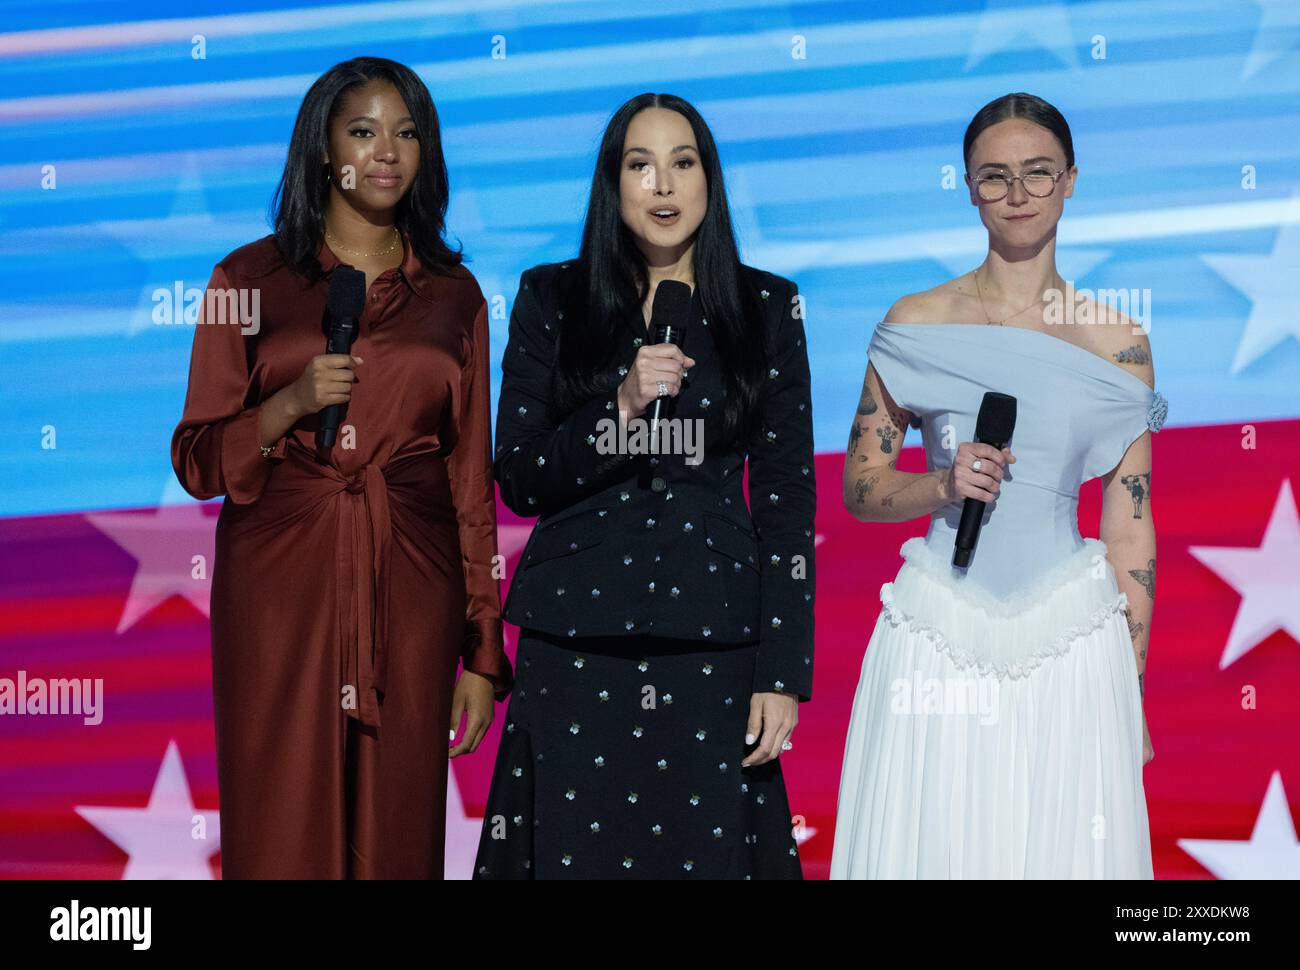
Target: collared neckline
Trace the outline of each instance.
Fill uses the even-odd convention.
[[[399,266],[385,271],[377,276],[376,280],[383,279],[395,272],[404,279],[413,291],[428,303],[435,303],[435,297],[432,276],[420,261],[412,246],[409,233],[405,230],[400,230],[404,249],[404,258]],[[337,265],[352,265],[339,258],[328,245],[322,232],[317,251],[317,257],[326,278]]]

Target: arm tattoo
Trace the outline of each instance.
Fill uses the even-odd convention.
[[[859,479],[853,485],[856,503],[860,505],[863,504],[865,497],[871,493],[880,476],[876,475],[865,478]]]
[[[1127,608],[1123,611],[1127,624],[1131,640],[1136,644],[1139,636],[1145,628],[1144,624],[1134,619]],[[1144,644],[1140,652],[1140,661],[1142,668],[1138,672],[1138,679],[1140,695],[1144,697],[1144,669],[1147,650]]]
[[[1135,643],[1145,627],[1143,623],[1135,620],[1130,613],[1128,609],[1124,609],[1124,614],[1128,627],[1130,637]]]
[[[863,400],[860,404],[858,411],[858,415],[869,416],[878,411],[878,407],[869,389],[864,391]]]
[[[898,436],[898,431],[895,427],[881,426],[876,429],[876,434],[880,438],[882,454],[891,454],[893,451],[892,441]]]
[[[858,445],[862,434],[862,426],[855,420],[851,428],[848,451],[848,455],[853,455],[856,451]]]
[[[882,507],[892,507],[894,503],[894,498],[903,492],[917,484],[923,479],[930,476],[928,474],[915,476],[905,484],[898,488],[888,495],[884,496],[879,500]]]
[[[1144,500],[1150,494],[1151,472],[1127,475],[1121,478],[1121,484],[1127,489],[1134,504],[1134,510],[1133,519],[1142,519],[1142,504]]]
[[[1144,365],[1148,364],[1150,360],[1149,356],[1140,344],[1136,344],[1132,346],[1112,355],[1118,363],[1125,364]]]
[[[1140,569],[1132,569],[1128,571],[1129,575],[1143,586],[1146,590],[1149,598],[1154,599],[1155,583],[1155,576],[1156,568],[1154,559],[1148,560],[1148,568],[1144,570]]]

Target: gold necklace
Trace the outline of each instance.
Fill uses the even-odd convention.
[[[972,274],[975,280],[980,303],[988,324],[1002,326],[1009,320],[1014,318],[1039,303],[1043,302],[1041,297],[1015,313],[996,322],[992,321],[982,296],[982,289],[979,281],[977,268]]]
[[[331,248],[341,251],[348,255],[367,257],[373,257],[385,255],[391,252],[401,239],[401,234],[394,225],[393,229],[394,235],[393,241],[383,250],[371,253],[365,253],[349,249],[339,244],[336,237],[326,228],[325,233],[327,241],[331,241]]]

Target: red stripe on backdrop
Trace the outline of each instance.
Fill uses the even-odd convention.
[[[117,634],[138,571],[135,558],[83,515],[0,519],[0,677],[96,677],[104,679],[104,723],[91,728],[74,716],[0,716],[0,876],[117,878],[128,856],[74,811],[79,806],[141,808],[148,803],[170,742],[176,742],[196,812],[217,807],[207,617],[179,594],[146,611]],[[1241,425],[1169,429],[1154,437],[1153,507],[1158,530],[1159,582],[1146,679],[1146,707],[1156,758],[1144,769],[1157,878],[1204,878],[1211,874],[1177,844],[1180,839],[1249,840],[1271,776],[1278,771],[1292,806],[1300,804],[1300,720],[1294,698],[1300,695],[1300,647],[1287,633],[1274,632],[1221,671],[1219,663],[1242,598],[1232,586],[1188,551],[1190,547],[1258,547],[1286,479],[1300,492],[1300,421],[1259,423],[1253,450],[1244,449]],[[801,847],[807,877],[824,878],[829,868],[843,741],[865,646],[879,609],[878,588],[895,576],[902,541],[925,530],[923,522],[895,525],[858,523],[841,507],[842,454],[818,456],[817,637],[814,700],[801,708],[794,750],[782,757],[793,810],[812,834]],[[481,815],[502,722],[503,708],[479,752],[452,766],[467,816]],[[1100,489],[1094,481],[1084,492],[1079,515],[1083,534],[1096,535]],[[499,506],[502,535],[518,536],[521,520]],[[920,449],[910,448],[899,461],[906,471],[924,467]],[[512,568],[523,543],[502,541]],[[1243,691],[1256,691],[1257,706],[1243,706]],[[516,630],[506,625],[512,654]],[[1294,588],[1300,596],[1299,563]]]

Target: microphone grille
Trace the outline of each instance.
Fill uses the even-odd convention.
[[[983,442],[1005,445],[1011,438],[1016,422],[1017,401],[1015,397],[997,392],[985,392],[977,418],[976,427],[976,440]]]
[[[366,287],[365,282],[365,274],[361,271],[345,265],[338,265],[331,271],[328,298],[329,313],[336,319],[348,319],[360,316],[364,305]]]
[[[652,306],[652,326],[656,328],[666,325],[670,326],[678,333],[684,332],[690,315],[691,291],[689,284],[675,280],[663,280],[657,285]]]

